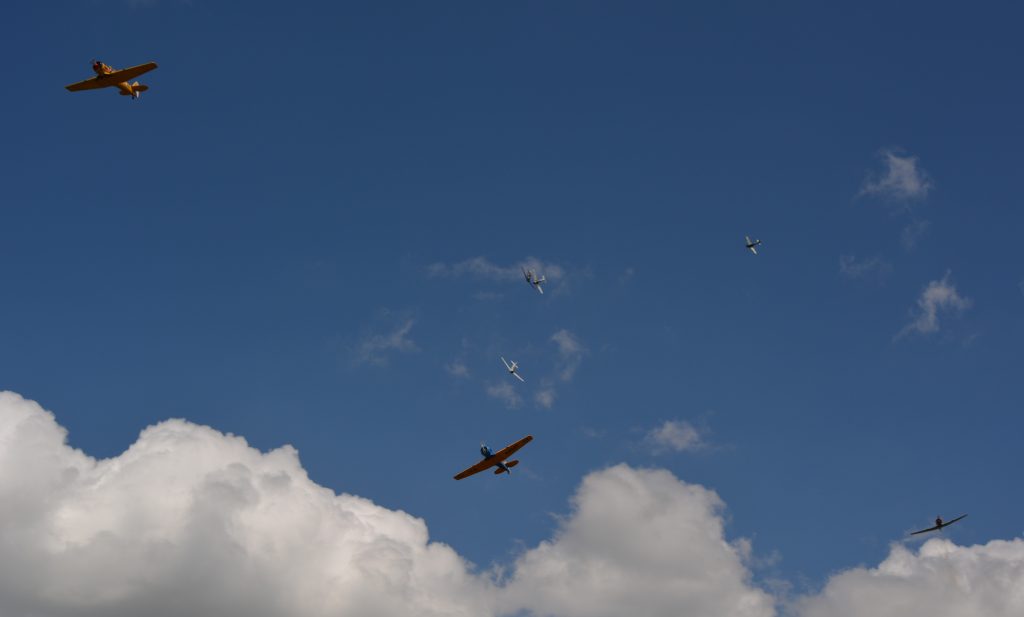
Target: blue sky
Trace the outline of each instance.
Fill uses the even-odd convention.
[[[880,561],[907,530],[937,515],[971,514],[951,535],[964,545],[1017,537],[1024,501],[1019,492],[1024,306],[1019,174],[1022,107],[1020,9],[1010,4],[861,3],[843,8],[812,3],[556,3],[283,3],[214,1],[133,3],[16,1],[6,8],[0,45],[8,64],[4,113],[0,329],[0,384],[53,410],[75,446],[98,458],[120,455],[145,427],[173,416],[242,436],[262,450],[292,443],[315,483],[425,518],[432,536],[479,565],[500,562],[548,537],[584,474],[617,463],[660,468],[715,490],[727,504],[727,536],[751,538],[763,561],[754,576],[816,587],[834,570]],[[141,80],[152,88],[136,103],[108,91],[69,94],[62,86],[86,77],[92,57],[120,67],[156,60],[161,67]],[[451,475],[476,460],[480,440],[498,447],[527,433],[536,435],[511,479],[480,477],[455,484]],[[670,421],[696,426],[703,447],[680,452],[653,444],[649,433]],[[531,257],[559,276],[542,297],[506,273]],[[523,400],[513,409],[486,390],[506,382],[498,356],[520,360],[527,384],[511,383]],[[918,300],[933,281],[936,323],[906,330],[923,313]],[[475,257],[502,270],[479,276],[465,263]],[[765,242],[757,258],[743,250],[745,233]],[[564,350],[552,336],[566,330],[578,347]],[[549,409],[533,399],[542,388],[556,391]]]

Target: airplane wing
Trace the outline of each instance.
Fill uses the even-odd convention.
[[[70,91],[76,91],[101,88],[115,85],[132,79],[159,67],[156,63],[151,62],[144,64],[113,72],[105,75],[101,75],[66,86],[66,89]]]
[[[525,379],[516,372],[511,373],[511,374],[522,382],[526,383],[525,382]]]
[[[752,253],[756,255],[758,254],[755,246],[752,246],[748,247]]]
[[[66,86],[66,90],[74,92],[77,91],[102,88],[115,85],[120,82],[111,81],[103,78],[104,76],[99,76],[71,84]]]
[[[508,458],[532,440],[532,436],[529,435],[495,453],[491,458],[496,460],[503,461]]]
[[[943,527],[949,526],[950,525],[966,517],[967,513],[944,523]]]
[[[117,83],[123,82],[135,78],[155,69],[159,67],[155,62],[150,62],[144,64],[120,70],[104,76],[104,79],[115,79]]]
[[[501,357],[501,359],[507,370],[511,371],[513,369],[512,368],[504,358],[505,357]]]
[[[542,294],[544,293],[542,288],[540,284],[536,284],[535,286],[539,293]]]
[[[948,526],[966,517],[968,515],[966,514],[953,519],[949,521],[944,522],[941,526],[937,525],[929,528],[913,532],[909,535],[915,535],[932,531],[938,530]]]
[[[468,468],[460,472],[454,476],[454,480],[460,480],[476,474],[489,468],[497,464],[500,460],[493,456],[483,460]]]

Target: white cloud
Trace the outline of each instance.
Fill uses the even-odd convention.
[[[408,336],[415,323],[414,319],[408,318],[387,334],[372,334],[364,338],[358,345],[355,356],[356,364],[370,364],[385,367],[388,363],[388,356],[390,352],[399,352],[406,353],[419,351],[418,345]]]
[[[486,393],[493,398],[500,400],[507,408],[512,409],[517,408],[521,405],[522,401],[521,397],[514,386],[508,381],[488,384],[486,388]]]
[[[559,367],[560,378],[564,381],[571,381],[583,357],[587,351],[578,338],[566,329],[563,329],[556,332],[551,336],[551,340],[556,343],[558,349],[560,366]]]
[[[424,521],[353,495],[337,494],[312,482],[289,445],[263,454],[240,438],[177,419],[146,428],[135,443],[121,455],[100,461],[66,445],[66,431],[37,404],[5,391],[0,398],[0,615],[35,615],[49,617],[107,617],[216,615],[230,617],[492,617],[524,614],[554,617],[641,615],[771,617],[771,596],[751,585],[743,560],[750,547],[743,539],[730,543],[724,537],[721,500],[711,490],[682,482],[667,471],[618,466],[586,475],[554,537],[522,553],[503,580],[499,571],[478,573],[448,546],[430,541]]]
[[[928,334],[939,330],[939,322],[938,317],[940,312],[958,314],[963,312],[972,306],[972,300],[959,294],[954,286],[949,281],[950,275],[948,271],[942,279],[929,282],[918,299],[916,311],[912,311],[913,321],[906,326],[897,334],[897,338],[913,332]]]
[[[909,155],[902,156],[896,151],[889,149],[883,149],[879,155],[885,167],[884,171],[880,174],[870,174],[865,180],[860,190],[860,195],[872,195],[897,200],[923,199],[933,187],[932,181],[927,173],[919,167],[917,157]]]
[[[830,579],[821,593],[799,599],[794,606],[797,617],[906,617],[912,615],[935,617],[1018,617],[1024,614],[1024,541],[1017,539],[1009,541],[994,540],[984,545],[962,547],[944,539],[932,539],[922,545],[917,553],[900,544],[892,546],[888,557],[876,568],[856,568],[839,573]]]
[[[840,273],[849,278],[863,278],[871,276],[879,278],[883,278],[892,272],[892,268],[891,264],[879,256],[876,256],[858,261],[854,255],[841,255],[839,261],[839,267]]]
[[[649,431],[646,436],[646,441],[654,447],[655,453],[670,450],[678,452],[698,450],[706,446],[699,431],[688,422],[680,420],[671,420],[665,422],[660,426]]]
[[[287,446],[263,454],[247,444],[244,439],[175,419],[146,428],[129,450],[111,459],[97,460],[65,445],[66,431],[40,406],[8,392],[0,394],[0,593],[0,614],[54,617],[189,616],[303,617],[424,615],[478,617],[492,614],[491,583],[472,574],[466,562],[448,546],[429,541],[425,522],[407,514],[382,508],[363,498],[334,492],[314,484],[300,465],[296,450]]]
[[[239,617],[493,617],[529,614],[547,617],[679,617],[771,617],[776,614],[773,596],[753,584],[748,564],[757,562],[748,539],[726,539],[721,498],[709,489],[682,481],[669,472],[618,465],[586,475],[551,538],[523,551],[506,571],[477,572],[449,546],[430,541],[425,521],[353,495],[337,493],[312,483],[291,446],[262,453],[240,438],[177,419],[150,426],[120,456],[98,460],[66,445],[66,432],[49,412],[11,392],[2,392],[0,406],[0,615],[55,617],[190,617],[197,614]],[[821,592],[797,598],[789,608],[795,617],[1016,617],[1024,613],[1024,539],[995,540],[983,545],[959,546],[945,539],[930,539],[915,552],[898,543],[879,566],[850,568],[831,577]]]
[[[428,276],[444,278],[471,277],[494,281],[507,281],[523,279],[522,269],[533,270],[540,276],[545,276],[550,284],[557,283],[565,277],[566,272],[564,268],[556,264],[544,262],[534,257],[528,257],[518,262],[505,266],[496,264],[485,257],[479,256],[459,262],[450,264],[439,262],[431,264],[426,268]]]
[[[717,494],[700,486],[684,483],[668,471],[636,469],[623,464],[587,475],[573,499],[573,513],[562,521],[556,536],[521,555],[502,595],[507,605],[527,608],[537,615],[565,617],[618,617],[641,614],[645,617],[770,617],[775,614],[773,598],[753,586],[736,544],[725,541],[721,511],[724,506]]]

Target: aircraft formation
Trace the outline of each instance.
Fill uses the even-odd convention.
[[[73,92],[111,87],[116,88],[121,96],[130,96],[132,100],[137,100],[149,87],[132,80],[159,67],[154,61],[123,69],[115,69],[99,60],[92,60],[92,68],[96,76],[64,86],[67,90]],[[511,474],[511,468],[518,464],[519,460],[509,460],[511,456],[534,439],[532,435],[528,435],[495,452],[482,442],[480,449],[482,460],[455,475],[454,480],[460,480],[494,467],[494,475]],[[544,294],[543,285],[547,282],[545,276],[537,274],[535,269],[521,268],[525,281],[540,294]],[[934,526],[909,533],[913,536],[941,530],[965,518],[967,513],[948,521],[943,521],[942,517],[936,517]],[[510,363],[501,357],[506,370],[510,375],[525,383],[525,379],[518,372],[518,363],[514,361]],[[745,238],[745,246],[754,256],[758,255],[758,247],[762,244],[760,239],[752,239],[748,234]]]

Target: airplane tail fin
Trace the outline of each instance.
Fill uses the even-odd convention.
[[[146,85],[140,83],[136,81],[136,82],[132,84],[132,89],[137,92],[143,92],[148,90],[150,88]]]
[[[517,460],[506,461],[505,465],[510,468],[515,466],[520,462]]]
[[[495,475],[499,475],[505,472],[505,470],[499,467],[500,468],[495,469],[494,473]]]

